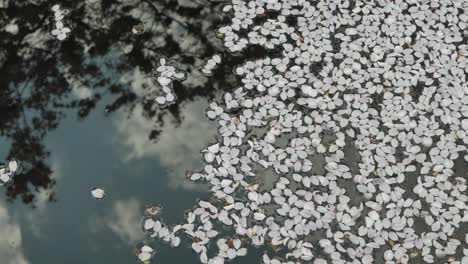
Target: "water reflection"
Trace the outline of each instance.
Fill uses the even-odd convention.
[[[10,215],[8,209],[4,206],[3,202],[0,202],[0,258],[2,261],[2,263],[9,264],[25,264],[29,263],[26,258],[22,252],[22,244],[21,229],[19,225]]]
[[[118,133],[116,141],[123,145],[127,151],[126,160],[131,160],[145,158],[156,158],[168,169],[171,187],[181,187],[189,189],[198,189],[202,187],[188,180],[185,178],[186,170],[201,168],[201,157],[197,155],[207,142],[214,141],[216,132],[216,125],[205,117],[204,111],[208,106],[208,102],[204,99],[199,99],[184,105],[184,118],[182,122],[177,122],[174,117],[168,116],[164,117],[163,122],[166,124],[163,131],[159,135],[159,139],[158,144],[148,144],[146,136],[153,128],[153,122],[149,121],[143,116],[141,107],[137,106],[129,117],[124,116],[124,112],[113,121]]]
[[[136,242],[143,238],[139,223],[146,203],[166,204],[161,214],[170,224],[183,219],[183,211],[191,207],[195,198],[208,195],[198,192],[200,187],[184,182],[185,169],[198,169],[200,164],[199,149],[213,140],[213,124],[207,122],[203,113],[209,98],[213,98],[219,90],[232,89],[236,80],[231,77],[230,66],[218,69],[210,81],[201,74],[199,68],[207,57],[223,51],[214,32],[222,19],[216,12],[222,4],[203,0],[191,1],[157,1],[147,0],[113,1],[90,0],[84,1],[60,1],[70,11],[66,23],[73,29],[69,38],[61,43],[49,35],[53,20],[50,1],[0,1],[0,26],[0,40],[0,156],[5,160],[14,157],[24,162],[22,171],[5,190],[7,203],[0,203],[0,262],[8,264],[39,263],[123,263],[134,263],[133,250]],[[188,72],[189,78],[173,87],[179,103],[163,109],[156,107],[148,98],[153,92],[151,73],[157,58],[161,54],[176,61],[180,68]],[[193,262],[193,253],[188,250],[183,254],[167,251],[167,260],[183,263]],[[90,198],[90,188],[101,185],[108,194],[102,202]],[[144,23],[144,33],[137,35],[131,33],[133,26]],[[189,188],[195,192],[183,192],[177,187]]]
[[[136,242],[140,241],[144,238],[144,234],[140,226],[140,220],[143,206],[140,201],[134,198],[130,198],[126,200],[115,201],[112,207],[111,213],[104,219],[106,226],[112,230],[119,238],[130,246],[134,246]]]
[[[125,111],[117,111],[116,115],[108,118],[98,111],[89,116],[85,122],[77,123],[73,117],[64,118],[60,127],[49,133],[44,142],[51,150],[51,157],[48,161],[57,171],[57,180],[56,191],[59,198],[58,203],[50,204],[41,197],[47,197],[43,190],[36,193],[36,210],[21,206],[17,203],[9,204],[9,211],[18,213],[18,220],[21,227],[24,246],[27,258],[33,260],[33,263],[57,263],[69,258],[77,260],[68,263],[82,263],[89,258],[96,259],[96,263],[132,263],[135,259],[133,253],[136,243],[144,238],[140,226],[146,204],[159,204],[163,206],[161,216],[171,224],[182,220],[184,211],[192,206],[193,202],[201,193],[169,189],[172,169],[156,156],[126,159],[129,153],[125,144],[116,140],[120,135],[114,126],[118,116],[129,113]],[[96,200],[91,197],[90,191],[93,186],[103,187],[107,194],[104,200]],[[44,254],[49,248],[64,248],[60,254]],[[158,146],[162,141],[156,143],[144,136],[143,144],[148,145],[154,144]],[[198,152],[189,154],[194,160],[199,159]],[[70,138],[81,138],[81,141],[69,142]],[[199,144],[208,144],[201,139]],[[192,256],[189,250],[188,259]],[[185,126],[182,120],[181,127]]]
[[[213,81],[208,84],[208,79],[202,76],[198,68],[206,57],[222,50],[220,43],[215,36],[215,29],[222,19],[216,11],[220,8],[221,3],[204,1],[155,1],[145,0],[123,1],[63,1],[62,5],[70,11],[66,22],[72,29],[71,36],[61,43],[49,35],[53,14],[49,8],[54,4],[49,1],[1,1],[0,24],[9,25],[0,29],[0,133],[4,138],[3,150],[5,158],[16,157],[24,162],[24,170],[6,190],[10,201],[20,197],[24,203],[33,204],[38,188],[52,190],[56,184],[52,169],[47,161],[50,155],[48,147],[42,143],[47,133],[57,128],[66,115],[75,115],[84,120],[103,100],[107,105],[106,110],[109,114],[124,106],[138,107],[139,114],[146,117],[148,122],[153,122],[154,126],[145,130],[152,139],[157,140],[165,131],[167,123],[172,130],[185,118],[181,113],[183,102],[191,102],[200,96],[211,98],[218,89],[230,89],[236,80],[231,79],[229,68],[217,70]],[[177,61],[181,68],[189,73],[189,78],[174,88],[180,104],[166,109],[155,108],[153,102],[145,98],[155,86],[150,82],[151,71],[159,53]],[[137,35],[132,33],[132,27],[143,22],[145,33]],[[49,190],[51,202],[56,199],[55,193]]]

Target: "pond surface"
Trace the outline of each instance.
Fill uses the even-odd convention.
[[[31,204],[25,205],[16,200],[10,203],[2,202],[2,230],[9,230],[14,233],[10,236],[4,235],[1,246],[3,254],[11,258],[11,263],[19,263],[13,260],[20,257],[28,263],[58,263],[65,260],[69,263],[135,263],[134,248],[138,242],[144,240],[144,235],[140,227],[145,205],[154,203],[163,205],[162,216],[170,222],[180,221],[183,217],[183,211],[193,206],[193,201],[199,197],[206,196],[202,186],[189,186],[184,183],[183,168],[186,164],[195,164],[198,159],[198,152],[195,145],[203,144],[210,139],[209,132],[210,124],[192,123],[200,118],[195,114],[203,112],[192,110],[205,105],[200,99],[184,108],[194,115],[191,119],[181,123],[181,130],[173,128],[163,132],[159,144],[146,139],[144,128],[134,123],[139,121],[118,116],[106,118],[100,111],[104,107],[97,107],[96,111],[82,122],[76,122],[75,118],[70,117],[63,120],[58,128],[49,132],[42,142],[50,152],[50,156],[45,160],[52,170],[50,177],[57,182],[51,189],[40,188],[34,191],[36,198]],[[163,251],[160,257],[188,262],[193,256],[188,249],[178,253]],[[107,194],[104,200],[93,200],[89,190],[95,186],[103,187]],[[187,145],[177,141],[186,136],[199,140],[197,144]],[[54,192],[54,201],[47,200],[51,192]],[[134,145],[134,139],[142,141],[142,145]],[[2,150],[8,145],[4,142]]]
[[[146,239],[141,227],[146,204],[163,206],[161,216],[168,223],[180,222],[184,217],[184,211],[192,207],[196,199],[209,198],[208,187],[191,183],[185,179],[186,171],[200,169],[201,163],[200,149],[215,140],[216,125],[205,117],[208,99],[215,97],[219,89],[228,89],[229,79],[222,70],[214,77],[216,81],[210,82],[198,69],[205,57],[221,50],[219,41],[214,35],[214,30],[221,18],[217,13],[220,3],[181,1],[64,1],[60,3],[70,11],[64,20],[72,29],[69,37],[61,43],[50,35],[53,16],[51,1],[26,1],[22,2],[0,1],[0,88],[0,113],[1,127],[0,152],[3,162],[14,157],[22,162],[22,169],[8,187],[2,187],[2,198],[0,202],[0,259],[7,264],[38,263],[136,263],[135,249]],[[151,72],[160,54],[178,61],[182,69],[190,73],[190,77],[175,88],[179,103],[163,109],[151,109],[153,103],[144,100],[141,95],[152,88]],[[188,248],[173,249],[166,245],[156,246],[158,253],[157,263],[196,263],[196,255]],[[105,200],[94,200],[90,192],[95,186],[106,190]],[[132,34],[132,28],[144,23],[144,33]]]
[[[185,211],[193,207],[198,199],[209,199],[211,195],[207,186],[188,182],[186,175],[202,167],[200,149],[216,141],[217,124],[208,120],[204,114],[209,101],[234,88],[238,81],[233,77],[232,68],[247,59],[258,58],[276,51],[256,47],[247,49],[238,56],[224,57],[223,63],[207,78],[200,70],[206,59],[215,54],[226,54],[214,31],[226,21],[218,12],[224,3],[204,0],[106,0],[62,1],[63,7],[69,10],[63,22],[72,29],[67,39],[60,42],[49,33],[53,28],[52,2],[43,0],[14,2],[0,0],[0,155],[2,162],[14,158],[22,162],[21,171],[8,186],[0,188],[0,258],[2,264],[49,263],[136,263],[135,250],[144,243],[153,246],[158,254],[152,263],[199,263],[197,255],[184,243],[178,249],[157,241],[149,241],[142,228],[145,206],[154,205],[163,207],[160,216],[167,225],[183,222]],[[160,108],[150,99],[153,92],[152,72],[161,55],[174,62],[188,75],[187,79],[174,85],[178,103]],[[235,263],[257,263],[263,249],[249,249],[249,255],[236,259]],[[467,164],[460,157],[455,163],[454,172],[458,176],[467,178]],[[353,170],[357,170],[355,149],[347,147],[347,161]],[[107,194],[103,200],[93,199],[90,191],[95,187],[103,188]],[[322,170],[324,158],[315,157],[311,160]],[[272,186],[273,181],[265,171],[263,182]],[[360,198],[350,186],[349,191]]]

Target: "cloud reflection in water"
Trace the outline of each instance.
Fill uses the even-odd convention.
[[[0,203],[0,262],[3,264],[26,264],[30,263],[26,258],[22,252],[22,240],[21,229],[14,219],[12,219],[7,209],[4,204]]]
[[[199,190],[203,189],[199,184],[195,184],[185,179],[185,170],[198,170],[202,166],[200,150],[215,139],[216,125],[208,120],[204,115],[204,111],[208,105],[207,100],[201,98],[192,102],[188,102],[181,113],[182,119],[180,125],[176,125],[172,116],[164,116],[164,122],[165,126],[160,135],[157,142],[153,142],[148,139],[148,135],[153,128],[154,122],[143,116],[141,107],[137,106],[128,118],[125,114],[121,113],[113,120],[117,130],[117,140],[123,145],[128,154],[123,158],[128,161],[136,159],[151,158],[156,159],[168,169],[170,186],[174,188],[183,188],[193,190]]]
[[[126,200],[121,200],[117,201],[113,204],[111,214],[107,217],[106,222],[108,226],[112,231],[118,235],[121,240],[129,244],[129,245],[133,245],[144,237],[144,234],[140,227],[140,219],[142,212],[143,207],[137,199],[130,198]]]

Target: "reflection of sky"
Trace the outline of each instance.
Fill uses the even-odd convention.
[[[30,263],[24,255],[22,251],[22,245],[21,228],[11,216],[8,210],[2,201],[0,203],[0,260],[2,264],[23,264]]]
[[[103,219],[94,218],[101,222],[100,224],[107,226],[113,232],[124,242],[132,246],[137,242],[144,238],[144,234],[141,228],[140,219],[141,219],[143,204],[142,206],[141,202],[133,198],[130,198],[126,200],[119,200],[114,202],[110,213]],[[100,227],[96,227],[97,230]]]
[[[35,190],[35,210],[17,201],[10,203],[0,201],[0,264],[47,263],[80,263],[135,263],[136,258],[133,254],[134,246],[142,237],[141,224],[144,208],[148,204],[159,204],[164,207],[161,215],[166,223],[180,222],[183,218],[183,212],[194,205],[197,198],[207,198],[207,193],[190,192],[183,189],[200,190],[184,182],[185,169],[200,169],[200,149],[214,139],[215,125],[207,121],[203,114],[208,102],[201,99],[185,104],[181,113],[183,120],[180,126],[176,127],[168,116],[158,143],[150,142],[146,132],[151,121],[141,119],[137,109],[127,121],[127,113],[117,112],[105,119],[103,105],[111,101],[106,97],[84,122],[76,122],[75,111],[68,112],[58,128],[49,132],[43,143],[51,155],[47,162],[53,171],[52,177],[58,182],[53,190],[56,194],[57,202],[49,202],[47,190]],[[68,82],[74,96],[81,99],[89,97],[93,89],[107,89],[98,84],[106,78],[105,86],[110,86],[114,82],[128,83],[139,96],[145,95],[142,86],[151,84],[150,79],[137,68],[122,74],[115,66],[120,63],[121,50],[112,47],[106,55],[86,59],[84,64],[93,64],[101,69],[98,76],[83,74],[80,79],[92,80],[89,87],[67,75],[67,69],[62,64],[56,65]],[[160,250],[156,262],[194,263],[194,254],[187,248],[170,250],[167,246]],[[202,47],[201,43],[190,39],[183,29],[173,23],[170,30],[183,40],[182,46],[195,55]],[[25,42],[41,49],[50,35],[45,28],[25,37]],[[206,84],[207,80],[197,71],[193,71],[186,81],[194,86]],[[98,201],[91,198],[90,190],[96,186],[104,188],[107,194],[106,199]],[[0,156],[5,157],[8,150],[8,139],[0,138]],[[145,21],[154,17],[152,11],[142,8]],[[152,41],[165,39],[163,35],[155,34]],[[106,24],[98,14],[96,23]],[[99,12],[88,12],[95,15]],[[183,1],[190,5],[190,1]]]
[[[141,108],[137,107],[127,120],[128,113],[122,109],[105,118],[103,105],[111,102],[105,97],[83,122],[77,122],[75,110],[68,112],[57,129],[49,131],[43,143],[51,154],[47,162],[53,171],[52,178],[58,181],[53,190],[56,194],[57,202],[48,202],[48,190],[36,190],[35,210],[16,201],[12,204],[0,204],[0,264],[47,263],[134,263],[136,259],[133,253],[135,246],[144,236],[141,225],[145,204],[159,204],[163,206],[162,216],[167,223],[181,222],[184,210],[193,207],[195,198],[207,196],[206,193],[189,192],[185,190],[171,187],[181,187],[198,190],[197,186],[185,183],[185,169],[200,169],[200,149],[214,139],[215,126],[205,118],[204,113],[207,103],[203,98],[187,103],[181,110],[182,122],[178,128],[168,116],[158,142],[152,142],[147,138],[154,122],[141,118]],[[119,63],[119,51],[112,48],[105,56],[87,59],[85,63],[95,64],[101,69],[103,78],[129,84],[138,96],[144,96],[143,86],[151,85],[151,79],[137,68],[122,75],[111,66]],[[160,260],[166,262],[178,259],[183,263],[193,263],[193,253],[188,249],[180,253],[166,250]],[[77,79],[69,79],[73,96],[82,99],[90,96],[91,88],[83,86]],[[90,190],[97,186],[104,188],[107,194],[105,199],[97,201],[91,198]],[[4,158],[8,150],[8,139],[1,138],[0,143],[0,153]],[[80,76],[84,78],[93,78],[96,84],[100,79],[93,76]]]
[[[207,195],[169,188],[169,184],[177,184],[177,180],[171,178],[175,173],[175,166],[187,161],[188,169],[199,160],[199,146],[205,145],[210,138],[202,129],[208,128],[208,124],[198,124],[197,117],[203,117],[204,102],[189,103],[182,114],[190,113],[180,126],[197,133],[186,132],[178,134],[176,128],[168,124],[171,137],[164,132],[158,144],[147,140],[149,134],[143,135],[142,130],[132,129],[125,131],[123,127],[115,129],[119,120],[127,124],[135,120],[127,121],[120,119],[127,114],[118,112],[108,117],[104,117],[103,102],[97,108],[84,122],[77,122],[74,114],[69,113],[56,130],[50,131],[44,142],[51,153],[48,163],[54,171],[53,178],[57,180],[56,192],[58,201],[49,203],[45,190],[39,190],[36,194],[37,199],[36,208],[32,209],[18,202],[0,207],[0,264],[21,264],[28,260],[34,263],[84,263],[135,263],[134,245],[144,237],[140,228],[145,204],[160,204],[164,207],[161,215],[167,222],[172,223],[183,220],[183,211],[192,207],[197,197]],[[122,137],[124,134],[130,138],[141,137],[141,144],[150,148],[137,157],[128,159],[133,150]],[[107,194],[104,200],[92,200],[90,189],[97,186],[104,188]],[[154,149],[165,149],[166,154],[175,157],[184,152],[188,153],[174,163],[169,159],[161,159],[160,152]],[[197,142],[195,146],[183,145],[184,137],[190,137]],[[185,255],[172,255],[181,258],[186,258],[185,263],[190,263],[191,252],[187,251]],[[170,152],[172,141],[175,145],[174,152]],[[15,247],[11,247],[10,241],[14,242]],[[15,218],[11,218],[14,211]]]
[[[196,101],[187,103],[183,110],[183,122],[179,125],[175,124],[173,118],[169,116],[165,116],[164,127],[157,144],[152,144],[148,142],[148,136],[150,132],[154,127],[153,122],[143,117],[141,107],[136,107],[132,115],[128,118],[122,113],[118,118],[114,119],[114,124],[118,132],[116,138],[116,142],[120,142],[128,153],[125,158],[127,161],[138,160],[144,158],[157,158],[161,164],[168,170],[171,186],[176,187],[182,187],[192,189],[198,187],[185,179],[185,169],[200,169],[202,164],[201,161],[200,150],[210,142],[215,140],[216,126],[205,117],[204,112],[208,105],[206,99],[200,99]]]

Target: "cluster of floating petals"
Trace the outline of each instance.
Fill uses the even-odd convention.
[[[468,263],[468,238],[458,233],[468,223],[468,206],[467,179],[460,175],[466,172],[468,133],[468,47],[467,42],[468,2],[463,0],[445,1],[376,1],[234,0],[223,9],[232,16],[230,23],[218,29],[225,46],[233,54],[255,45],[264,47],[269,56],[248,61],[232,70],[239,79],[239,87],[223,95],[222,100],[209,105],[207,116],[218,123],[219,139],[201,151],[206,164],[202,170],[189,175],[190,180],[209,183],[213,197],[207,201],[200,201],[187,214],[187,223],[167,227],[154,216],[147,217],[143,226],[149,234],[177,246],[183,234],[191,238],[192,248],[200,257],[202,263],[221,263],[245,255],[251,246],[269,247],[261,261],[267,264],[296,263],[388,263]],[[273,185],[266,185],[264,174],[275,175]],[[463,164],[465,171],[455,171],[457,161]]]
[[[201,71],[205,75],[211,75],[213,70],[221,63],[221,57],[219,54],[215,54],[209,59],[207,61],[204,65]]]
[[[154,76],[155,81],[160,87],[162,93],[156,96],[155,100],[157,104],[162,105],[169,105],[175,103],[176,99],[176,96],[172,88],[174,80],[178,80],[179,81],[185,79],[185,73],[177,69],[174,65],[170,65],[165,58],[160,58],[159,65],[154,72]]]
[[[104,189],[100,188],[96,188],[98,187],[91,189],[91,194],[93,198],[98,199],[103,199],[105,195],[105,193]]]
[[[60,5],[56,4],[57,5],[52,6],[51,10],[54,12],[54,25],[55,27],[51,32],[52,35],[59,40],[62,41],[66,39],[68,34],[72,31],[71,30],[70,28],[65,26],[64,23],[64,17],[68,12],[68,10],[62,9],[61,9]]]
[[[10,160],[7,165],[1,165],[0,168],[0,185],[4,185],[8,183],[12,180],[20,165],[18,161],[14,160]]]

